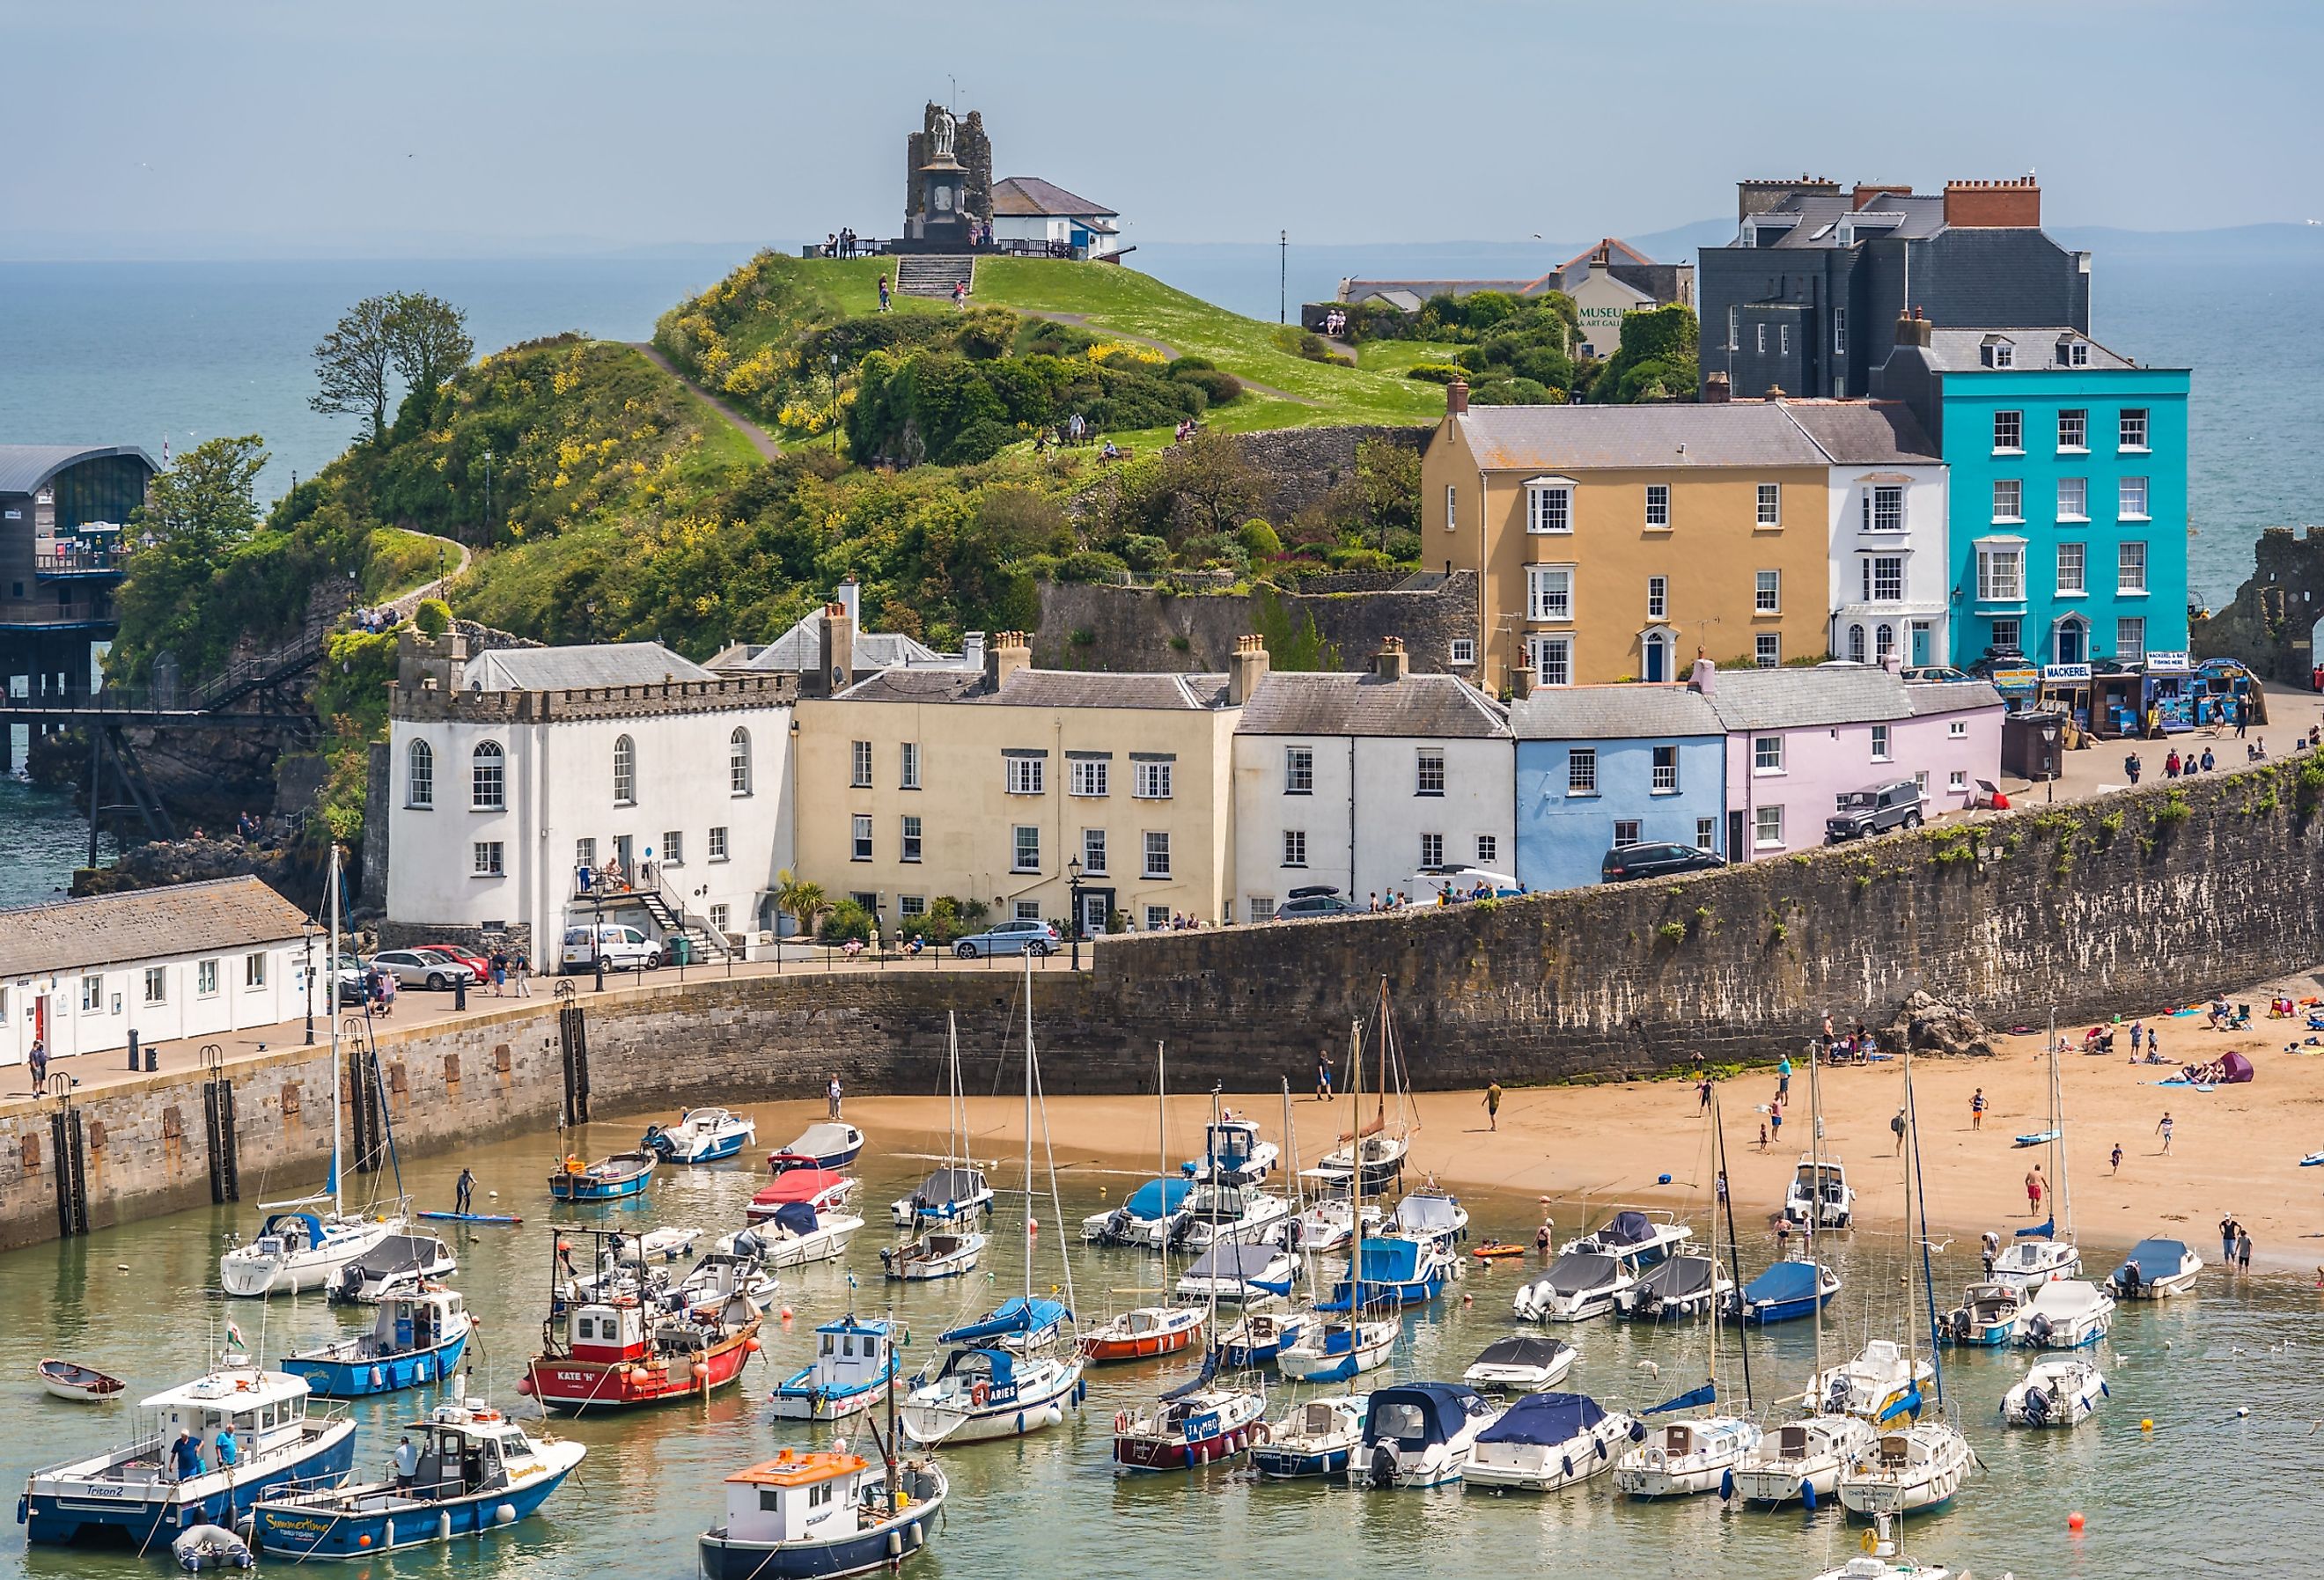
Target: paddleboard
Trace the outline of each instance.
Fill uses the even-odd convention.
[[[1493,1259],[1525,1256],[1532,1248],[1528,1246],[1511,1243],[1489,1242],[1473,1248],[1471,1254],[1479,1259]]]
[[[512,1225],[521,1224],[522,1221],[520,1215],[467,1214],[442,1211],[422,1211],[416,1215],[424,1220],[458,1222],[470,1224]]]
[[[2052,1131],[2041,1132],[2020,1134],[2015,1138],[2014,1147],[2024,1148],[2045,1144],[2058,1139],[2062,1132]]]

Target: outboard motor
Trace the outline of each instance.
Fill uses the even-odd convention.
[[[1384,1441],[1375,1446],[1370,1464],[1370,1483],[1377,1489],[1391,1489],[1397,1484],[1397,1468],[1395,1448],[1388,1443]]]
[[[1973,1325],[1972,1316],[1967,1307],[1956,1308],[1948,1315],[1947,1320],[1952,1334],[1957,1341],[1966,1341],[1971,1336]]]
[[[2038,1344],[2046,1343],[2052,1332],[2052,1324],[2047,1316],[2037,1313],[2028,1318],[2028,1333]]]
[[[1832,1414],[1845,1413],[1850,1392],[1848,1380],[1844,1377],[1834,1377],[1828,1391],[1824,1413]]]
[[[2039,1426],[2045,1423],[2051,1413],[2051,1400],[2047,1391],[2039,1388],[2029,1388],[2024,1401],[2024,1412],[2028,1424]]]

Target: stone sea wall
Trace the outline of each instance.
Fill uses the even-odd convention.
[[[2133,791],[1666,882],[1639,882],[1392,916],[1104,939],[1090,973],[1035,972],[1031,988],[1046,1087],[1052,1094],[1150,1090],[1153,1043],[1168,1039],[1174,1087],[1265,1090],[1285,1076],[1304,1090],[1319,1050],[1338,1054],[1388,980],[1412,1084],[1427,1088],[1616,1078],[1681,1066],[1698,1049],[1712,1062],[1767,1058],[1799,1043],[1823,1013],[1881,1024],[1918,988],[2002,1026],[2153,1009],[2314,966],[2324,956],[2316,878],[2324,839],[2324,762],[2283,762],[2264,770]],[[854,1093],[940,1091],[948,1012],[957,1015],[970,1090],[1011,1089],[1021,1076],[1022,976],[1004,968],[668,980],[602,996],[584,992],[594,1117],[813,1095],[834,1070]],[[379,1047],[401,1145],[422,1151],[555,1121],[565,1095],[555,1002],[545,997],[445,1025],[383,1031]],[[96,1226],[209,1199],[200,1076],[147,1076],[83,1101],[91,1220]],[[244,1187],[317,1178],[328,1147],[327,1058],[300,1048],[235,1066]],[[48,1115],[19,1098],[0,1104],[0,1246],[57,1233],[55,1164]]]

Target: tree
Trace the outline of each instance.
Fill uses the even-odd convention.
[[[465,314],[447,301],[423,293],[401,293],[391,298],[383,329],[392,365],[405,384],[408,394],[420,397],[422,420],[431,414],[437,394],[452,375],[466,365],[474,352],[474,342],[465,330]]]
[[[385,437],[392,374],[397,358],[388,325],[397,298],[370,297],[356,303],[314,350],[320,389],[309,401],[311,409],[324,414],[353,414],[368,419],[371,442],[378,445]]]
[[[1675,303],[1651,311],[1629,313],[1622,321],[1620,344],[1591,388],[1591,399],[1598,403],[1637,403],[1654,402],[1691,401],[1696,398],[1698,354],[1698,322],[1692,310],[1683,304]]]
[[[777,873],[775,896],[778,907],[797,919],[802,936],[813,936],[816,918],[834,909],[820,883],[799,879],[790,869],[781,869]]]
[[[124,633],[135,636],[118,645],[121,674],[141,673],[153,653],[166,650],[188,654],[199,646],[203,593],[251,538],[258,523],[253,497],[255,479],[268,460],[260,435],[210,439],[180,455],[171,467],[154,476],[145,503],[131,513],[132,537],[138,542],[118,597]]]
[[[1166,461],[1165,485],[1195,525],[1196,536],[1230,532],[1256,508],[1263,487],[1259,473],[1244,458],[1240,446],[1225,436],[1205,430],[1173,453]]]

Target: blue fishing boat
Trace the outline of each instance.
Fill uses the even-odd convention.
[[[864,1144],[864,1133],[855,1126],[838,1122],[811,1123],[796,1140],[769,1156],[770,1169],[778,1175],[793,1169],[807,1168],[838,1170],[855,1161]]]
[[[254,1546],[263,1553],[288,1557],[293,1561],[363,1558],[505,1527],[537,1511],[586,1454],[583,1445],[553,1437],[537,1438],[492,1408],[472,1400],[461,1405],[445,1405],[407,1428],[390,1474],[376,1482],[273,1496],[258,1501],[254,1510]]]
[[[1361,1268],[1362,1289],[1360,1302],[1353,1301],[1351,1281],[1344,1276],[1334,1284],[1331,1299],[1316,1303],[1318,1312],[1347,1311],[1359,1303],[1363,1308],[1418,1304],[1437,1298],[1459,1269],[1456,1256],[1433,1241],[1367,1237],[1360,1242],[1354,1263]]]
[[[727,1477],[725,1520],[699,1537],[700,1565],[708,1580],[783,1580],[853,1575],[899,1566],[919,1556],[936,1529],[948,1488],[945,1474],[930,1461],[875,1466],[859,1455],[844,1453],[800,1453],[787,1449],[773,1458]]]
[[[894,1342],[897,1325],[885,1318],[859,1318],[853,1315],[818,1326],[816,1355],[811,1366],[800,1369],[770,1392],[773,1413],[778,1419],[839,1420],[871,1408],[891,1391],[900,1370]]]
[[[284,1357],[284,1371],[305,1379],[315,1396],[328,1398],[353,1398],[401,1391],[434,1382],[456,1372],[473,1328],[460,1293],[431,1288],[416,1294],[392,1296],[379,1304],[373,1331],[334,1341],[315,1349]]]
[[[1293,1308],[1253,1312],[1247,1305],[1242,1317],[1219,1333],[1215,1345],[1221,1351],[1222,1366],[1229,1370],[1250,1370],[1276,1361],[1284,1348],[1298,1343],[1316,1319],[1305,1311]]]
[[[1801,1261],[1782,1261],[1773,1264],[1739,1290],[1729,1290],[1720,1304],[1729,1319],[1766,1325],[1809,1317],[1829,1302],[1841,1288],[1839,1275],[1827,1266]]]
[[[640,1151],[613,1155],[585,1166],[577,1157],[567,1157],[559,1169],[549,1177],[549,1188],[555,1200],[570,1203],[589,1203],[619,1200],[641,1196],[646,1191],[659,1159],[652,1152]]]
[[[217,1371],[140,1401],[137,1435],[130,1441],[95,1455],[32,1471],[18,1506],[18,1518],[32,1545],[62,1545],[106,1537],[135,1546],[172,1542],[181,1533],[203,1525],[232,1526],[256,1501],[271,1492],[335,1483],[352,1466],[355,1424],[341,1414],[309,1412],[310,1385],[300,1376],[259,1369],[244,1356],[228,1354]],[[221,1451],[222,1435],[231,1435],[231,1459]]]
[[[1145,1182],[1130,1194],[1120,1206],[1085,1218],[1082,1231],[1085,1241],[1102,1245],[1127,1245],[1159,1251],[1175,1243],[1192,1212],[1194,1180],[1183,1177],[1162,1177]]]

